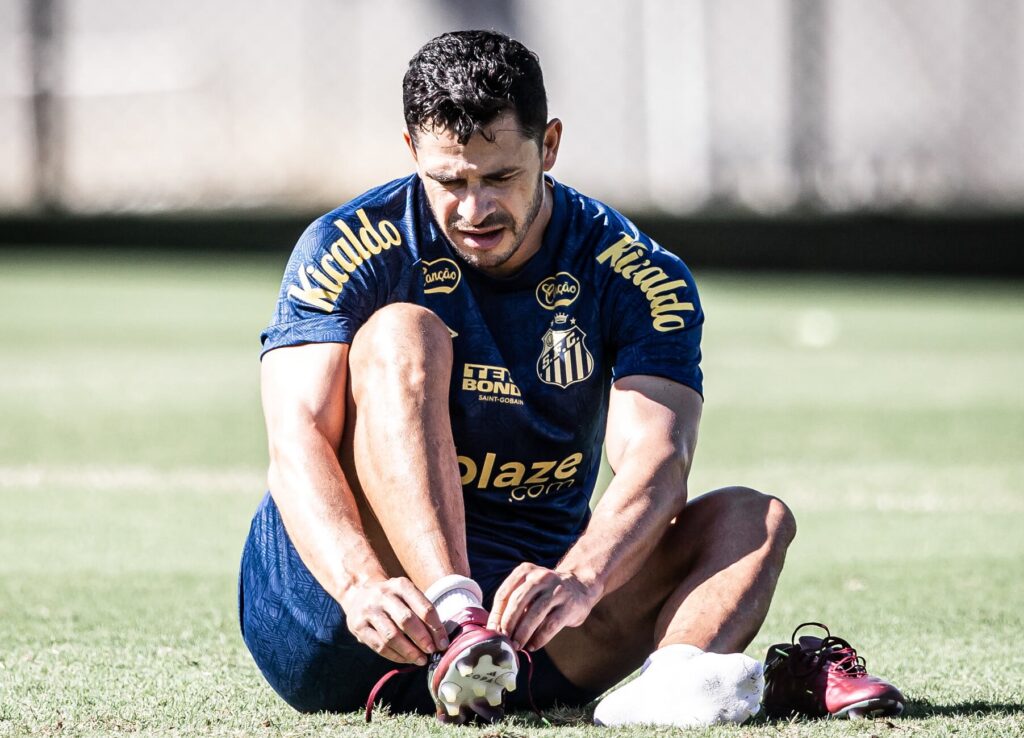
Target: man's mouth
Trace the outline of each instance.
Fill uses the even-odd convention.
[[[457,232],[461,237],[463,241],[469,248],[483,250],[488,250],[497,246],[502,240],[504,233],[504,227],[499,227],[491,230],[472,231],[459,229]]]

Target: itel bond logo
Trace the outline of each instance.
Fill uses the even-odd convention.
[[[481,402],[495,402],[514,405],[523,405],[520,388],[513,382],[508,368],[497,366],[466,363],[463,370],[462,385],[463,390],[477,393],[477,400]]]

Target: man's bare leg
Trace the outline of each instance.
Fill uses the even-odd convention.
[[[633,580],[601,601],[581,627],[562,631],[546,648],[559,669],[573,684],[593,690],[605,690],[635,671],[656,648],[682,643],[718,653],[740,653],[752,640],[766,616],[795,527],[793,516],[780,500],[745,488],[726,488],[694,499],[671,527],[649,561]]]
[[[705,540],[695,566],[661,609],[655,629],[659,647],[674,644],[692,644],[707,651],[730,653],[743,651],[756,636],[767,615],[789,546],[796,534],[796,525],[792,513],[777,499],[749,491],[726,490],[719,493],[733,513],[727,521],[716,518],[714,512],[703,531]],[[729,497],[736,497],[734,504],[730,505]]]
[[[446,575],[469,575],[462,490],[448,407],[452,354],[450,333],[438,317],[424,308],[400,302],[377,311],[357,333],[349,352],[350,397],[342,458],[343,467],[354,471],[356,492],[368,536],[392,575],[404,574],[422,590]]]
[[[451,645],[431,663],[429,686],[441,720],[463,722],[477,716],[489,720],[501,717],[504,691],[516,688],[516,656],[507,638],[485,628],[487,615],[481,608],[482,591],[470,577],[462,487],[450,420],[448,398],[452,364],[452,345],[448,329],[436,315],[421,307],[399,303],[376,312],[355,337],[349,355],[351,395],[341,463],[355,480],[354,490],[366,534],[391,575],[408,577],[433,603],[451,638]]]

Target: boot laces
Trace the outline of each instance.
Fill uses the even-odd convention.
[[[845,677],[856,678],[867,676],[865,659],[857,654],[856,650],[846,641],[837,637],[828,637],[815,651],[822,662],[831,662],[834,671]]]
[[[794,675],[802,678],[831,665],[831,671],[844,678],[859,678],[867,676],[866,662],[846,640],[832,635],[827,627],[820,623],[810,622],[799,625],[792,635],[792,642],[795,647],[790,660],[790,667]],[[806,626],[817,626],[824,630],[827,635],[816,646],[810,647],[801,645],[796,634]]]

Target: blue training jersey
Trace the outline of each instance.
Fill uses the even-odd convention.
[[[702,392],[700,341],[703,315],[691,274],[681,260],[638,231],[628,219],[607,206],[549,178],[554,207],[539,250],[513,278],[493,279],[469,266],[455,252],[435,222],[418,176],[414,175],[377,187],[315,221],[302,235],[288,262],[273,320],[262,335],[263,351],[308,342],[349,342],[373,311],[393,302],[410,302],[429,308],[450,328],[455,354],[450,389],[450,414],[464,494],[470,562],[474,572],[526,561],[552,567],[583,531],[589,518],[589,502],[599,470],[610,385],[616,379],[633,374],[660,375]]]

